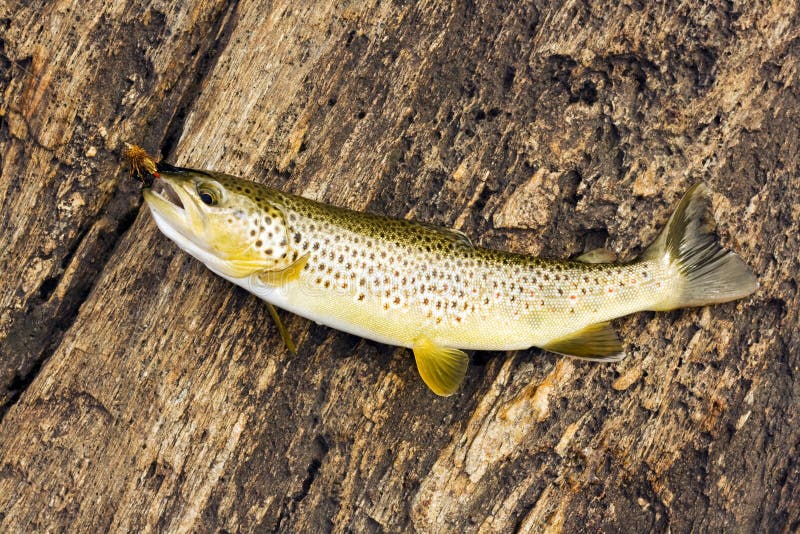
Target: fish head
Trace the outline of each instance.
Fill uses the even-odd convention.
[[[160,230],[184,250],[201,261],[214,271],[229,278],[244,278],[262,270],[278,270],[290,265],[288,255],[290,250],[288,226],[276,192],[253,182],[218,173],[176,168],[172,171],[159,170],[154,188],[144,190],[144,198]]]

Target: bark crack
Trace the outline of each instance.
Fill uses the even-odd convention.
[[[115,192],[78,234],[62,259],[61,268],[54,274],[44,279],[35,298],[12,317],[6,338],[0,340],[0,361],[5,361],[13,371],[0,391],[0,425],[12,406],[16,404],[38,374],[44,364],[59,347],[65,334],[76,320],[79,308],[88,297],[111,259],[118,244],[137,217],[142,203],[138,185],[129,180],[119,180]],[[228,44],[234,28],[239,1],[233,0],[222,10],[210,26],[213,39],[190,68],[195,75],[191,82],[185,85],[175,110],[165,130],[162,155],[171,155],[183,131],[186,118],[202,90],[204,80]],[[65,280],[67,273],[77,273]],[[170,95],[165,94],[163,99],[168,102]],[[70,285],[66,288],[60,287],[65,283]]]
[[[56,275],[46,278],[39,288],[38,295],[13,317],[7,336],[0,341],[0,353],[5,361],[13,357],[21,363],[5,388],[6,392],[0,399],[0,425],[12,406],[16,404],[38,374],[44,364],[60,345],[64,335],[76,320],[79,308],[91,293],[121,239],[133,223],[139,211],[140,201],[132,201],[132,192],[124,186],[119,187],[97,217],[90,222],[87,230],[81,232],[62,260],[62,267]]]

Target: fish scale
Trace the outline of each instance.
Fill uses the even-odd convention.
[[[616,361],[624,356],[622,344],[607,321],[642,310],[665,310],[724,302],[747,296],[757,288],[757,280],[739,256],[721,247],[714,234],[708,193],[703,183],[688,190],[664,229],[640,258],[628,263],[596,263],[604,254],[588,255],[577,261],[550,260],[474,246],[464,233],[423,223],[359,212],[320,203],[225,174],[156,164],[142,152],[128,155],[134,169],[158,179],[179,201],[148,189],[143,193],[158,227],[168,237],[215,272],[273,305],[334,328],[383,343],[412,348],[420,375],[436,395],[454,394],[467,372],[468,356],[460,349],[507,350],[539,347],[558,353],[596,361]],[[294,347],[274,308],[269,308],[290,351]]]
[[[371,336],[386,343],[412,348],[417,337],[423,334],[440,343],[465,349],[498,350],[520,349],[536,346],[589,325],[656,305],[672,274],[655,260],[619,265],[549,261],[528,256],[470,246],[461,241],[446,238],[430,228],[403,221],[390,232],[384,230],[386,222],[395,220],[353,212],[347,223],[333,219],[322,226],[318,223],[327,207],[304,199],[295,199],[285,203],[289,215],[288,232],[294,236],[300,254],[310,251],[310,256],[291,298],[303,299],[321,315],[343,307],[362,325],[368,322]]]

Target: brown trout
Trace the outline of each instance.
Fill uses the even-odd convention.
[[[434,393],[444,396],[454,394],[465,375],[469,358],[463,350],[512,350],[533,347],[589,360],[616,361],[624,356],[622,345],[608,321],[642,310],[666,310],[726,302],[752,294],[758,281],[738,255],[722,248],[714,235],[708,192],[703,183],[693,186],[682,199],[660,235],[639,258],[628,263],[593,263],[598,257],[567,261],[549,260],[476,246],[461,232],[428,224],[359,212],[320,203],[218,172],[175,167],[154,161],[142,153],[130,157],[132,166],[160,181],[164,190],[144,189],[144,198],[159,229],[179,247],[204,263],[210,270],[269,303],[335,329],[386,344],[412,348],[421,377]],[[278,319],[281,335],[289,339]]]

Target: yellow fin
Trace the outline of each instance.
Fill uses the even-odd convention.
[[[565,355],[598,362],[613,362],[621,360],[625,357],[621,343],[616,333],[611,327],[610,322],[602,322],[587,326],[583,329],[552,341],[542,347],[543,349]]]
[[[270,314],[276,326],[281,337],[289,351],[293,354],[297,354],[297,349],[291,338],[289,333],[278,314],[276,309],[271,303],[266,303]]]
[[[441,347],[424,337],[417,340],[414,345],[413,350],[418,370],[426,385],[436,394],[442,396],[449,396],[456,392],[466,373],[468,365],[468,357],[466,353],[457,349]]]
[[[275,271],[269,270],[264,270],[257,275],[259,279],[266,284],[276,286],[280,286],[284,284],[298,279],[309,258],[310,253],[306,253],[284,269]]]
[[[611,263],[616,261],[616,255],[614,252],[602,247],[588,251],[574,259],[583,263],[593,264],[606,263]]]

